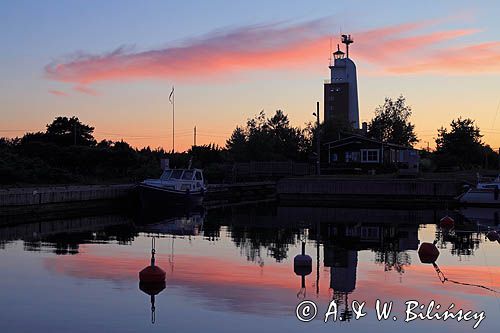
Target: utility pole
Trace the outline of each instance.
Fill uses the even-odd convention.
[[[320,126],[319,107],[319,102],[317,102],[316,109],[316,113],[312,114],[315,115],[317,119],[316,130],[316,155],[317,153],[316,160],[316,174],[319,176],[321,174],[320,169]]]
[[[74,138],[74,143],[75,147],[77,143],[77,135],[76,131],[77,129],[77,125],[75,122],[73,126]]]
[[[194,128],[194,146],[196,146],[196,134],[197,136],[196,129],[196,125]]]

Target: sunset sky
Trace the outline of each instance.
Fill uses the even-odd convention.
[[[193,126],[198,128],[198,144],[213,143],[222,145],[235,127],[263,110],[269,115],[279,108],[286,112],[294,125],[301,126],[312,119],[316,101],[322,102],[323,81],[329,77],[328,65],[330,38],[337,45],[340,33],[350,33],[354,40],[349,56],[357,63],[360,121],[370,121],[376,106],[383,103],[384,98],[405,95],[414,112],[412,117],[420,141],[416,147],[433,146],[437,128],[460,116],[473,118],[484,134],[484,141],[497,150],[500,145],[500,3],[496,1],[282,1],[87,1],[1,1],[0,6],[0,104],[0,136],[16,137],[27,131],[40,131],[57,115],[76,116],[95,127],[95,136],[100,139],[124,140],[137,147],[150,146],[171,149],[172,115],[168,97],[173,84],[176,92],[176,150],[188,149],[193,141]]]

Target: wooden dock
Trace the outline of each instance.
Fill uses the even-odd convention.
[[[292,205],[296,204],[317,206],[340,205],[374,205],[408,203],[414,204],[423,203],[441,203],[446,202],[451,203],[460,192],[461,184],[456,181],[420,179],[388,179],[366,178],[345,178],[329,176],[308,176],[310,177],[291,178],[280,180],[277,185],[277,195],[280,203]]]
[[[0,225],[10,224],[22,220],[26,222],[37,221],[42,215],[48,219],[63,215],[69,217],[101,211],[133,210],[139,207],[139,203],[135,184],[120,184],[116,185],[82,185],[16,188],[0,190]],[[276,194],[276,181],[263,181],[261,182],[247,182],[227,184],[212,184],[208,186],[208,190],[204,202],[205,207],[216,207],[243,202],[254,202],[275,200]]]
[[[304,177],[288,178],[277,181],[259,181],[209,185],[203,205],[209,208],[248,202],[260,202],[278,200],[281,205],[296,206],[343,206],[347,207],[362,206],[414,205],[419,204],[441,206],[453,203],[461,188],[460,182],[452,180],[420,179],[413,180],[324,176],[306,176]],[[128,210],[138,208],[136,184],[121,184],[117,185],[83,185],[17,188],[0,190],[0,225],[8,224],[14,220],[37,221],[39,216],[57,217],[58,215],[71,216],[102,210]]]
[[[2,189],[0,189],[0,207],[15,206],[23,206],[47,204],[77,202],[97,200],[102,200],[117,199],[125,197],[135,186],[135,184],[120,184],[116,185],[82,185],[60,186],[37,187]]]

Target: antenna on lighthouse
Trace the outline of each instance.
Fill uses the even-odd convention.
[[[329,56],[328,61],[329,59],[329,66],[332,66],[332,37],[330,37],[330,41]]]
[[[344,34],[340,37],[342,37],[342,43],[346,44],[346,57],[349,58],[349,45],[353,43],[353,41],[351,37],[351,35],[346,35]]]

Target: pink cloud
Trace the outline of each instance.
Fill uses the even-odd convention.
[[[420,35],[399,37],[398,34],[390,35],[381,35],[374,40],[371,32],[367,33],[359,32],[357,37],[358,43],[356,53],[360,59],[385,67],[389,65],[391,61],[402,62],[413,62],[417,56],[428,54],[431,45],[476,33],[479,31],[475,29],[455,29],[457,30],[438,31]]]
[[[420,59],[410,64],[391,67],[387,70],[394,73],[436,73],[441,72],[466,73],[470,71],[478,73],[500,73],[500,42],[487,42],[478,44],[438,51],[432,54],[432,56]]]
[[[56,96],[64,97],[68,96],[68,94],[62,91],[58,90],[48,90],[49,93]]]
[[[68,60],[53,63],[46,66],[45,70],[48,77],[58,81],[86,84],[107,80],[127,80],[151,78],[186,79],[210,75],[225,74],[236,70],[273,68],[277,66],[285,66],[302,63],[314,57],[323,57],[327,48],[323,47],[323,55],[312,52],[303,52],[306,47],[312,43],[317,43],[320,38],[327,35],[327,25],[326,20],[318,20],[292,26],[284,26],[280,24],[275,24],[252,26],[225,31],[220,31],[195,39],[190,39],[179,45],[150,51],[136,52],[121,47],[112,52],[100,55],[79,54]]]
[[[83,85],[76,85],[73,89],[78,92],[89,95],[96,96],[98,95],[98,92],[93,89]]]
[[[76,84],[75,90],[84,93],[96,94],[87,85],[102,81],[121,81],[151,79],[188,80],[199,80],[203,78],[232,75],[236,72],[259,70],[291,69],[298,70],[309,69],[311,65],[324,64],[327,57],[332,27],[330,20],[322,19],[294,24],[277,23],[273,24],[251,26],[219,31],[197,38],[189,39],[178,45],[153,50],[139,51],[122,47],[111,52],[98,55],[86,54],[77,54],[70,58],[48,64],[45,68],[45,74],[49,79]],[[434,71],[445,73],[462,73],[467,74],[487,71],[500,72],[498,42],[469,45],[462,49],[450,46],[438,50],[439,43],[456,39],[480,32],[475,29],[438,30],[422,34],[415,34],[420,29],[433,27],[444,20],[427,20],[422,21],[382,27],[365,31],[353,32],[355,43],[352,47],[352,57],[370,63],[378,72],[401,74]],[[468,61],[479,66],[465,66],[462,61],[466,56],[464,49],[475,52],[474,57]]]

